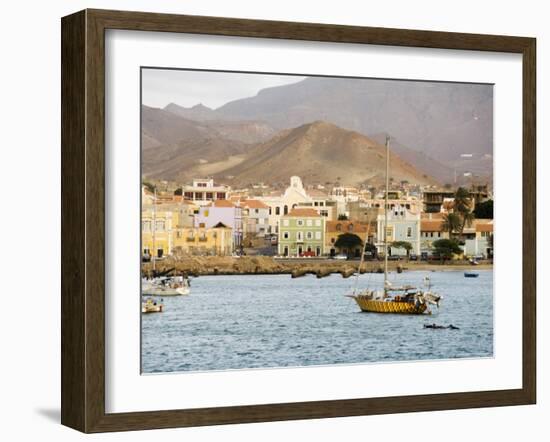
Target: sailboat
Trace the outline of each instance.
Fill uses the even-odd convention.
[[[407,314],[430,314],[429,305],[436,305],[438,308],[441,296],[432,292],[429,278],[424,279],[428,289],[424,290],[408,285],[394,288],[388,279],[388,240],[387,236],[388,214],[389,170],[390,154],[389,137],[386,137],[386,167],[384,217],[384,286],[382,290],[365,289],[357,294],[357,284],[366,249],[366,245],[368,237],[368,232],[365,242],[356,278],[356,285],[353,294],[347,296],[355,300],[362,312],[386,313]]]

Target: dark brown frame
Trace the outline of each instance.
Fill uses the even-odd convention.
[[[100,10],[84,10],[62,19],[62,301],[62,390],[61,423],[84,432],[98,432],[320,418],[513,405],[534,404],[536,400],[536,99],[536,40],[532,38],[317,24]],[[105,317],[104,313],[105,189],[104,173],[105,135],[105,79],[105,29],[153,31],[315,41],[516,53],[523,56],[523,368],[523,385],[520,389],[341,400],[109,414],[105,413]]]

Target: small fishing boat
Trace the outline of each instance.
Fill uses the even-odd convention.
[[[190,283],[188,278],[183,276],[164,276],[151,279],[142,279],[142,296],[175,296],[190,295]]]
[[[163,311],[163,304],[158,303],[152,299],[147,299],[145,303],[142,303],[142,313],[159,313]]]
[[[464,277],[469,278],[477,278],[479,275],[479,273],[475,272],[464,272]]]
[[[383,290],[376,290],[366,289],[358,293],[356,293],[358,279],[365,254],[367,241],[365,241],[362,256],[359,265],[359,270],[357,273],[356,286],[352,294],[347,296],[355,300],[362,312],[405,314],[432,314],[428,307],[431,303],[439,308],[439,304],[441,296],[430,291],[431,285],[429,277],[424,278],[424,282],[427,286],[426,290],[418,289],[412,286],[397,287],[393,287],[388,280],[388,246],[387,235],[384,234],[384,285]],[[389,169],[389,161],[390,157],[389,146],[389,136],[386,139],[386,182],[384,212],[385,217],[384,220],[383,232],[387,231],[388,219]],[[368,237],[370,226],[370,221],[368,224],[366,237]]]

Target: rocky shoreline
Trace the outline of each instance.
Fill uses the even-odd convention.
[[[278,274],[288,274],[295,278],[309,274],[313,274],[318,277],[322,277],[337,273],[346,278],[357,272],[359,261],[354,261],[323,259],[279,259],[263,256],[223,257],[191,256],[177,259],[168,258],[156,262],[156,269],[160,272],[175,268],[176,273],[184,273],[192,276],[215,275]],[[475,266],[463,261],[456,261],[443,263],[431,263],[412,261],[392,261],[388,263],[389,271],[396,272],[420,270],[429,271],[450,271],[493,269],[492,263],[485,263]],[[361,268],[361,273],[383,273],[383,261],[366,261]],[[152,263],[143,263],[141,272],[144,276],[152,274]]]

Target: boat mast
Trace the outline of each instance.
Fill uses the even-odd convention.
[[[156,208],[157,194],[156,185],[154,188],[153,211],[153,220],[152,241],[153,249],[151,255],[152,264],[153,272],[153,276],[154,276],[156,269],[156,259],[155,261],[156,255]]]
[[[386,166],[385,189],[384,219],[384,227],[383,231],[384,239],[384,292],[387,293],[387,284],[388,262],[388,247],[387,236],[388,214],[388,204],[389,182],[389,170],[390,158],[389,143],[390,137],[386,135]]]
[[[361,257],[358,269],[357,275],[355,279],[355,284],[353,292],[354,296],[356,294],[359,276],[361,272],[361,270],[364,260],[364,256],[366,252],[366,248],[369,236],[371,221],[371,219],[369,215],[367,218],[367,227],[365,239],[363,246]]]

